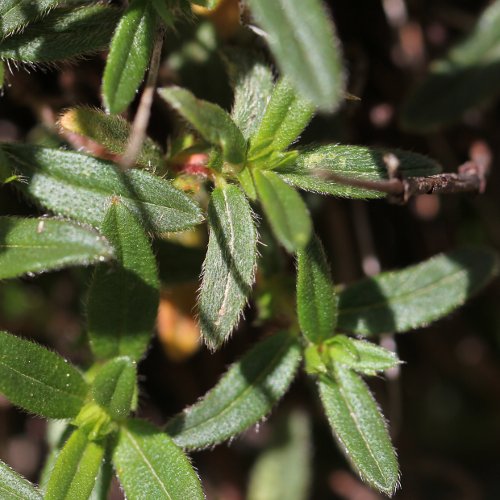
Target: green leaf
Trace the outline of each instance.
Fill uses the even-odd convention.
[[[136,368],[136,363],[128,357],[119,357],[111,360],[100,368],[93,382],[92,389],[92,394],[95,401],[108,412],[111,417],[116,420],[120,420],[128,416],[134,408],[134,400],[137,390],[136,381],[137,377]]]
[[[497,254],[489,250],[480,248],[463,248],[446,254],[442,254],[416,265],[400,271],[383,273],[375,277],[363,280],[350,286],[341,292],[339,299],[339,311],[338,330],[361,335],[376,335],[389,332],[405,332],[428,324],[445,316],[462,305],[472,296],[488,284],[498,273],[499,262]]]
[[[42,495],[36,487],[23,477],[10,468],[8,465],[1,461],[0,462],[0,498],[7,500],[11,499],[28,500],[42,500]]]
[[[321,241],[314,234],[307,246],[297,252],[297,311],[299,323],[302,332],[311,343],[319,343],[331,337],[336,326],[337,316],[337,297],[333,290],[329,266],[326,257]]]
[[[113,202],[104,221],[102,230],[115,249],[118,262],[115,266],[102,265],[96,268],[89,291],[87,307],[89,335],[92,349],[98,359],[108,359],[115,356],[129,356],[135,360],[141,359],[150,341],[155,324],[159,298],[159,284],[155,259],[149,242],[138,220],[122,203]]]
[[[102,5],[92,5],[75,9],[59,8],[53,10],[50,14],[31,24],[23,31],[0,41],[0,59],[31,63],[45,63],[69,59],[100,50],[106,47],[110,40],[119,14],[117,9]]]
[[[288,183],[303,190],[349,198],[379,198],[386,197],[385,193],[364,188],[346,185],[335,181],[335,177],[356,181],[379,181],[388,179],[388,164],[393,155],[399,162],[399,173],[404,177],[428,176],[438,174],[441,170],[440,166],[433,160],[420,154],[404,151],[396,150],[375,149],[362,146],[330,145],[319,147],[300,153],[294,164],[286,165],[275,170]]]
[[[218,444],[242,432],[258,422],[269,414],[273,407],[284,395],[296,374],[301,357],[301,350],[296,338],[286,332],[281,332],[260,342],[247,353],[237,362],[232,365],[216,386],[207,393],[201,400],[172,419],[166,426],[166,432],[172,436],[177,444],[185,449],[201,449]]]
[[[100,469],[96,479],[94,487],[90,496],[89,495],[89,500],[108,500],[109,492],[114,475],[111,458],[109,451],[109,445],[106,450],[104,458]]]
[[[209,102],[198,99],[189,91],[178,87],[173,86],[166,88],[160,89],[159,94],[185,119],[195,128],[206,141],[221,148],[223,153],[223,159],[233,165],[241,167],[245,160],[247,147],[245,139],[240,131],[228,113],[217,105]]]
[[[276,174],[270,171],[253,170],[253,174],[257,193],[275,236],[288,251],[292,252],[306,246],[311,236],[312,228],[312,224],[308,210],[304,202],[300,196],[293,188],[289,186]]]
[[[87,500],[93,490],[100,467],[104,456],[105,448],[102,442],[90,441],[86,433],[81,429],[76,429],[65,444],[58,456],[50,477],[44,499],[47,500]]]
[[[59,124],[64,130],[87,137],[102,145],[111,153],[120,155],[124,153],[126,149],[131,131],[131,127],[129,123],[120,116],[114,116],[108,115],[99,110],[84,106],[80,106],[67,111],[60,117]],[[164,163],[162,152],[158,144],[148,137],[144,141],[136,163],[152,171],[163,167]]]
[[[334,362],[340,363],[357,372],[368,375],[375,375],[379,372],[397,366],[400,362],[396,354],[371,342],[354,339],[341,335],[337,335],[324,347],[330,359]]]
[[[142,81],[149,62],[154,42],[155,32],[157,26],[155,12],[148,0],[132,0],[122,17],[113,36],[103,78],[102,88],[105,105],[110,113],[119,113],[125,110],[135,96],[136,92]]]
[[[263,453],[252,468],[247,496],[247,500],[307,500],[311,481],[311,436],[310,425],[307,415],[300,411],[293,411],[286,420],[277,422],[273,430],[273,445]]]
[[[160,17],[166,27],[173,28],[175,21],[172,11],[173,10],[168,0],[151,0],[151,3],[156,12]]]
[[[199,480],[188,459],[181,450],[165,433],[161,432],[146,422],[138,420],[129,420],[120,430],[118,442],[113,455],[113,461],[117,475],[127,497],[132,500],[140,498],[160,500],[193,500],[205,498]]]
[[[234,92],[234,101],[231,113],[232,118],[242,132],[245,139],[249,139],[258,129],[263,117],[270,96],[273,90],[273,76],[270,68],[265,62],[262,56],[256,52],[233,48],[224,50],[223,55]]]
[[[88,387],[79,371],[64,359],[58,355],[34,343],[4,332],[0,332],[0,393],[4,394],[14,405],[19,406],[27,411],[49,418],[71,418],[76,416],[83,404],[88,391]]]
[[[287,79],[281,79],[276,85],[269,101],[257,132],[251,139],[251,147],[249,153],[250,162],[263,157],[266,158],[270,152],[285,150],[297,139],[313,117],[315,111],[315,107],[298,95]]]
[[[241,190],[236,186],[229,184],[213,190],[208,210],[208,220],[210,232],[207,254],[203,266],[203,277],[199,299],[199,318],[202,335],[209,348],[214,350],[220,347],[228,338],[237,324],[250,293],[255,274],[257,247],[257,234],[249,204]]]
[[[403,107],[401,118],[403,126],[409,130],[420,132],[430,132],[456,121],[468,110],[477,106],[483,106],[500,96],[500,1],[493,2],[483,13],[471,34],[455,47],[442,59],[433,62],[427,77],[408,98]]]
[[[321,378],[318,383],[321,398],[325,412],[334,434],[345,456],[362,479],[372,487],[391,497],[398,486],[399,474],[397,459],[387,431],[386,424],[369,390],[361,378],[350,370],[336,365],[333,375],[334,379]]]
[[[47,13],[49,9],[54,7],[61,3],[61,0],[37,0],[37,3],[30,0],[2,0],[0,7],[0,39],[4,38],[12,33],[21,31],[25,28],[27,24],[37,19],[42,17]]]
[[[267,40],[280,68],[304,97],[313,102],[324,111],[330,112],[336,109],[341,99],[344,83],[342,60],[333,25],[324,9],[320,0],[249,0],[250,6],[258,22],[267,33]]]
[[[96,231],[68,221],[44,218],[30,219],[15,217],[0,216],[0,279],[13,278],[29,273],[41,272],[76,265],[86,265],[104,261],[113,257],[113,250],[107,241]]]
[[[44,206],[54,212],[98,227],[101,226],[112,197],[119,197],[122,203],[141,219],[143,225],[156,232],[178,231],[192,227],[202,221],[201,209],[186,195],[173,187],[171,183],[144,171],[132,170],[123,173],[112,163],[76,153],[67,151],[23,145],[3,144],[0,148],[8,159],[8,166],[12,172],[22,174],[27,183],[17,183],[17,187]]]

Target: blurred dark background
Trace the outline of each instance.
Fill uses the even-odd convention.
[[[438,160],[446,171],[452,171],[469,158],[470,149],[480,140],[488,146],[493,157],[492,172],[485,195],[420,196],[405,206],[391,205],[384,201],[362,202],[307,196],[318,231],[328,250],[336,283],[347,283],[379,271],[404,267],[461,244],[483,244],[500,250],[500,175],[500,98],[484,108],[472,110],[453,126],[428,135],[414,135],[403,132],[397,123],[402,101],[425,74],[430,60],[445,54],[451,45],[470,32],[487,1],[467,0],[331,0],[330,7],[341,39],[349,78],[349,93],[360,99],[347,99],[336,116],[318,116],[301,139],[302,144],[332,142],[401,148],[426,154]],[[395,498],[414,499],[500,499],[500,333],[499,282],[494,283],[459,311],[425,329],[397,337],[397,350],[406,364],[387,380],[377,379],[371,385],[391,425],[402,469],[402,490]],[[159,331],[140,370],[142,383],[140,415],[160,424],[213,387],[226,366],[243,353],[261,332],[253,307],[246,314],[247,320],[225,348],[213,356],[195,344],[196,330],[191,313],[194,283],[169,282],[167,271]],[[281,417],[295,407],[306,409],[312,425],[313,474],[311,498],[379,499],[354,476],[336,447],[310,381],[300,375],[283,402],[266,422],[233,442],[192,456],[211,499],[238,500],[245,497],[250,468],[272,437]],[[26,141],[56,146],[69,139],[57,135],[57,120],[62,110],[79,103],[100,106],[99,87],[105,57],[101,55],[55,68],[15,69],[9,76],[0,101],[0,141]],[[84,367],[91,361],[86,345],[83,300],[90,271],[77,269],[0,283],[0,328],[39,341]],[[224,69],[216,50],[225,43],[249,43],[250,38],[240,32],[235,22],[237,3],[226,0],[217,15],[202,16],[167,37],[160,83],[176,82],[191,88],[198,96],[230,106],[231,96]],[[37,481],[47,448],[45,421],[22,413],[0,397],[0,458],[33,481]],[[150,134],[164,146],[177,125],[167,107],[157,100],[154,105]],[[38,208],[26,204],[10,187],[0,189],[0,214],[39,214]],[[171,330],[185,336],[185,340],[171,339]],[[122,498],[115,484],[111,498]],[[70,146],[81,147],[75,138]]]

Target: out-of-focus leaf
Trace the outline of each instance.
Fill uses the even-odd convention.
[[[289,415],[285,422],[281,421],[275,424],[275,438],[271,447],[263,452],[258,458],[251,472],[249,487],[247,495],[247,500],[307,500],[311,479],[311,438],[310,425],[306,413],[295,411]]]
[[[298,193],[291,187],[286,184],[278,175],[271,171],[254,170],[253,173],[257,193],[275,236],[288,251],[292,252],[305,247],[309,241],[312,229],[312,225],[308,210],[304,202]]]
[[[71,418],[76,416],[83,404],[88,391],[88,387],[79,371],[64,359],[58,355],[34,343],[4,332],[0,332],[0,393],[4,394],[12,403],[30,412],[49,418]]]
[[[315,107],[298,95],[287,79],[281,79],[276,85],[269,101],[265,101],[267,105],[259,127],[255,134],[251,139],[251,146],[249,154],[249,158],[254,161],[263,157],[266,158],[270,152],[285,150],[291,144],[297,139],[313,117]]]
[[[170,28],[174,26],[175,21],[171,6],[169,2],[165,0],[151,0],[152,5],[162,20],[165,26]]]
[[[341,449],[345,456],[364,481],[390,497],[398,486],[399,476],[399,470],[396,455],[389,437],[384,419],[371,393],[361,378],[349,369],[336,365],[332,379],[322,378],[319,382],[320,395],[326,415]]]
[[[7,500],[11,499],[28,500],[42,500],[42,495],[36,487],[23,477],[10,468],[8,465],[0,461],[0,498]]]
[[[107,260],[113,257],[113,249],[105,239],[96,231],[68,221],[47,218],[33,219],[14,217],[0,216],[0,279],[13,278],[29,273],[33,273],[57,269],[68,266],[81,265],[87,265]]]
[[[301,359],[301,350],[297,339],[287,332],[281,332],[260,342],[240,360],[232,365],[216,386],[205,395],[201,400],[172,419],[166,426],[166,432],[171,435],[176,443],[184,449],[201,449],[218,444],[242,432],[266,416],[286,392],[294,377]]]
[[[130,170],[125,173],[121,172],[114,164],[74,152],[24,145],[2,144],[0,148],[8,162],[7,167],[13,173],[20,173],[29,183],[17,183],[17,187],[44,206],[54,212],[98,227],[102,225],[107,210],[114,195],[141,220],[144,226],[156,232],[165,232],[186,229],[202,221],[201,209],[185,194],[174,188],[170,182],[140,170]],[[0,169],[5,168],[2,161]]]
[[[222,0],[192,0],[192,2],[191,3],[204,7],[210,10],[216,9],[215,8],[220,2]]]
[[[161,432],[146,422],[138,420],[130,420],[120,428],[119,437],[113,456],[113,461],[116,472],[127,498],[134,499],[177,500],[201,500],[205,499],[199,480],[188,459],[177,445],[165,433]]]
[[[401,118],[404,128],[418,132],[430,132],[458,120],[465,112],[473,107],[487,104],[500,95],[500,1],[494,1],[482,14],[475,28],[469,36],[456,46],[443,58],[432,63],[427,77],[408,98],[403,108]]]
[[[128,416],[134,405],[134,397],[136,393],[136,364],[129,357],[118,357],[111,360],[101,367],[94,380],[92,386],[92,393],[95,401],[109,413],[112,418],[119,420]]]
[[[338,43],[334,33],[334,28],[320,0],[249,0],[250,5],[259,23],[267,33],[267,40],[283,73],[288,76],[293,84],[305,98],[315,103],[320,109],[330,112],[336,109],[340,101],[344,85],[343,65]]]
[[[76,429],[73,433],[64,446],[58,455],[57,460],[52,470],[44,497],[47,500],[87,500],[93,490],[96,480],[103,458],[105,450],[103,443],[94,441],[90,441],[85,431],[81,429]]]
[[[74,58],[89,53],[104,49],[111,38],[116,22],[119,17],[119,10],[105,5],[92,5],[72,9],[64,8],[57,8],[41,19],[29,25],[23,32],[15,34],[0,41],[0,59],[31,63],[45,63]]]
[[[321,241],[314,234],[306,247],[297,251],[297,311],[299,323],[302,332],[311,343],[320,343],[332,335],[336,325],[337,315],[337,297],[333,290],[329,267]]]
[[[354,339],[341,335],[336,335],[328,345],[323,347],[333,362],[341,363],[346,366],[359,373],[370,375],[375,375],[379,372],[397,366],[400,362],[396,354],[371,342]]]
[[[208,210],[208,218],[210,233],[207,255],[203,267],[203,277],[199,300],[199,318],[202,336],[208,347],[214,350],[220,347],[228,338],[237,324],[250,292],[254,280],[257,249],[257,234],[248,202],[240,189],[232,184],[213,190]]]
[[[107,61],[102,83],[104,102],[109,112],[118,113],[123,112],[134,98],[137,90],[142,81],[149,62],[152,49],[154,43],[155,31],[157,25],[155,12],[149,0],[132,0],[122,17],[113,36]]]
[[[89,335],[92,349],[98,359],[108,359],[115,356],[129,356],[135,360],[140,359],[149,344],[155,323],[159,299],[159,284],[155,259],[149,242],[139,221],[122,203],[113,202],[104,221],[102,230],[114,248],[118,262],[116,266],[102,265],[96,268],[89,291],[87,307]]]
[[[348,287],[340,293],[338,326],[339,330],[367,336],[391,332],[403,332],[426,325],[445,316],[462,305],[472,296],[489,283],[498,273],[498,255],[492,251],[480,248],[464,248],[449,253],[439,255],[419,264],[400,271],[383,273],[375,277],[363,280]]]
[[[247,147],[245,139],[241,132],[228,113],[216,104],[198,99],[188,90],[173,86],[166,88],[160,89],[159,94],[193,126],[206,141],[221,148],[224,160],[237,166],[241,166],[245,160]]]
[[[273,90],[273,76],[270,68],[259,54],[255,52],[234,48],[224,50],[224,57],[234,93],[234,101],[231,114],[234,121],[247,140],[257,131],[262,119],[270,96]]]
[[[102,145],[111,153],[120,155],[124,153],[126,149],[131,130],[131,126],[126,120],[119,116],[114,116],[106,114],[98,109],[83,106],[70,109],[64,113],[60,119],[59,124],[64,130],[84,136]],[[151,139],[147,137],[144,141],[136,163],[148,169],[154,170],[163,166],[163,155],[159,146]]]
[[[404,177],[428,176],[437,174],[441,171],[440,166],[433,160],[420,154],[397,150],[374,149],[362,146],[330,145],[315,148],[301,153],[293,164],[275,169],[286,182],[303,190],[349,198],[379,198],[386,197],[385,193],[347,185],[335,181],[335,176],[347,179],[371,181],[388,180],[388,165],[395,157],[399,162],[398,172]]]

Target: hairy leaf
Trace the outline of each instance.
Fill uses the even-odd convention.
[[[226,341],[236,326],[251,290],[255,275],[257,235],[252,216],[251,209],[244,195],[239,188],[233,185],[226,185],[213,191],[208,211],[208,219],[210,230],[208,250],[203,266],[203,277],[199,300],[199,317],[201,332],[206,343],[212,349],[217,349]]]
[[[177,445],[165,433],[161,432],[146,422],[138,420],[130,420],[120,430],[118,442],[113,455],[113,461],[117,475],[127,497],[131,499],[145,498],[159,500],[193,500],[205,498],[199,480],[188,459]]]
[[[260,342],[254,347],[240,360],[232,365],[216,386],[211,390],[197,403],[175,417],[167,424],[166,432],[172,436],[177,444],[185,449],[201,449],[218,444],[244,431],[265,417],[286,392],[292,381],[300,363],[301,351],[297,339],[286,332],[281,332]]]
[[[258,129],[264,114],[270,96],[273,90],[273,76],[270,68],[259,54],[255,52],[234,48],[224,50],[224,57],[234,93],[234,101],[231,116],[242,132],[245,138],[249,139]]]
[[[137,90],[143,79],[150,57],[153,46],[156,26],[157,26],[155,12],[148,0],[132,0],[122,17],[113,36],[104,74],[102,87],[105,105],[109,112],[118,113],[123,112],[134,98]]]
[[[36,487],[23,477],[10,468],[8,465],[0,461],[0,498],[7,500],[13,500],[17,499],[22,500],[42,500],[42,495]]]
[[[404,177],[428,176],[437,174],[441,171],[440,166],[434,161],[420,154],[397,150],[374,149],[362,146],[330,145],[315,148],[301,153],[293,164],[275,169],[285,181],[294,186],[305,190],[319,193],[351,198],[379,198],[386,197],[385,193],[360,187],[352,186],[336,181],[335,177],[356,181],[376,181],[388,179],[388,168],[395,158],[399,163],[398,172]]]
[[[118,264],[114,266],[102,265],[96,268],[89,291],[87,307],[89,335],[92,349],[98,359],[108,359],[115,356],[129,356],[136,361],[142,357],[150,341],[155,323],[159,299],[159,284],[155,259],[149,242],[138,220],[122,203],[114,202],[110,208],[103,224],[102,230],[115,249]]]
[[[307,415],[300,411],[293,411],[285,421],[278,421],[275,426],[272,445],[259,456],[251,472],[248,493],[246,499],[251,500],[304,500],[308,498],[312,472],[311,467],[311,430]]]
[[[385,422],[369,390],[361,378],[350,370],[337,365],[333,374],[333,379],[322,378],[319,382],[320,395],[326,415],[341,449],[351,464],[363,480],[390,497],[398,486],[399,474],[397,459],[387,431]]]
[[[0,393],[4,394],[12,403],[30,412],[49,418],[71,418],[76,416],[83,404],[88,391],[88,387],[79,371],[64,359],[58,355],[34,343],[4,332],[0,332]]]
[[[94,230],[80,226],[72,222],[47,218],[31,219],[16,217],[0,216],[0,279],[13,278],[25,274],[46,271],[74,265],[86,265],[107,260],[113,257],[113,249],[105,239]]]
[[[397,366],[400,362],[396,354],[371,342],[354,339],[341,335],[336,335],[328,345],[327,349],[329,357],[335,362],[340,363],[359,373],[370,375],[375,375],[379,372]]]
[[[111,153],[119,155],[123,154],[126,149],[131,130],[130,124],[123,117],[109,115],[99,110],[84,106],[80,106],[66,111],[61,117],[59,123],[64,130],[87,137],[102,145]],[[152,170],[163,167],[163,155],[159,146],[151,139],[147,137],[144,141],[136,162],[139,165]]]
[[[89,497],[95,485],[97,475],[101,466],[105,450],[103,443],[94,441],[90,441],[85,431],[81,429],[76,429],[72,434],[58,455],[56,462],[50,476],[44,498],[46,500],[87,500]]]
[[[57,8],[41,19],[31,24],[22,32],[13,35],[0,41],[0,59],[8,59],[20,62],[31,63],[46,63],[73,58],[105,48],[111,38],[119,13],[117,9],[103,5],[93,5],[71,9],[65,8]]]
[[[312,229],[312,225],[308,210],[304,202],[298,193],[291,187],[286,184],[278,175],[271,171],[266,171],[254,170],[253,173],[257,193],[275,236],[290,253],[305,247],[309,241]]]
[[[92,389],[92,393],[95,401],[109,413],[111,417],[117,420],[127,417],[134,406],[134,398],[137,389],[136,384],[137,373],[136,372],[136,363],[127,357],[118,357],[111,360],[101,367],[93,382]]]
[[[297,309],[299,324],[302,332],[311,343],[319,343],[331,337],[336,326],[337,314],[337,297],[333,290],[329,267],[321,241],[314,234],[307,246],[297,252]]]
[[[46,14],[50,8],[53,8],[62,2],[62,0],[39,0],[35,2],[31,0],[2,0],[0,7],[0,39],[4,38],[9,35],[15,32],[22,31],[28,23],[36,20]]]
[[[498,273],[498,256],[494,252],[480,248],[464,248],[446,254],[442,254],[416,265],[400,271],[383,273],[375,277],[363,280],[350,286],[341,292],[339,299],[339,315],[338,326],[339,330],[362,335],[374,335],[390,332],[403,332],[426,325],[447,315],[488,284]]]
[[[303,96],[312,101],[324,111],[334,111],[340,102],[344,84],[342,61],[338,42],[335,37],[333,25],[324,9],[320,0],[249,0],[250,6],[259,23],[267,33],[267,39],[281,69]]]
[[[500,95],[500,2],[494,1],[482,14],[475,28],[470,35],[457,45],[443,58],[432,63],[427,77],[408,98],[402,110],[402,123],[405,128],[419,132],[430,132],[458,120],[469,109],[487,104]]]
[[[205,140],[214,145],[219,146],[222,150],[224,160],[235,165],[242,165],[245,160],[246,152],[246,142],[241,132],[232,119],[229,114],[217,105],[209,102],[198,99],[188,90],[173,86],[159,90],[160,95],[190,123],[200,134]]]
[[[3,144],[0,148],[5,153],[11,173],[19,173],[28,181],[27,185],[19,183],[17,185],[21,190],[47,208],[56,213],[97,226],[101,226],[112,197],[117,195],[123,204],[139,217],[145,226],[157,232],[175,231],[189,228],[201,222],[202,218],[201,210],[188,196],[173,187],[171,183],[141,170],[131,170],[124,173],[111,163],[74,152],[23,145]]]
[[[266,107],[265,112],[258,129],[251,139],[251,146],[249,154],[250,160],[265,157],[271,152],[284,150],[297,139],[313,117],[315,107],[298,95],[287,79],[281,79],[276,85]]]

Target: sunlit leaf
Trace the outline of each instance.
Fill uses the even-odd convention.
[[[340,293],[338,326],[339,330],[362,335],[375,335],[390,332],[403,332],[426,325],[447,315],[488,284],[498,273],[498,257],[496,253],[482,248],[464,248],[446,254],[442,254],[419,264],[400,271],[388,272],[363,280],[348,287]]]
[[[0,461],[0,498],[7,500],[11,499],[28,500],[42,500],[42,494],[36,487],[23,477],[10,468],[8,465]]]
[[[199,480],[188,459],[177,445],[165,433],[161,432],[145,421],[131,420],[121,427],[118,442],[114,451],[113,458],[114,466],[121,485],[127,497],[131,499],[180,500],[201,500],[205,499]]]
[[[315,148],[301,153],[293,164],[275,169],[286,182],[303,190],[349,198],[377,198],[386,197],[385,193],[354,186],[350,186],[335,179],[337,177],[355,181],[374,181],[387,180],[389,164],[394,161],[399,163],[398,170],[399,174],[404,177],[428,176],[437,174],[441,171],[440,166],[433,160],[427,157],[416,153],[397,150],[374,149],[363,146],[329,145]]]
[[[66,111],[61,117],[59,123],[64,130],[84,136],[102,145],[111,153],[120,155],[125,152],[131,131],[131,127],[129,123],[120,116],[109,115],[100,110],[84,106],[80,106]],[[144,141],[137,159],[136,163],[148,169],[154,170],[163,167],[163,155],[159,145],[148,137]]]
[[[70,418],[76,416],[83,404],[88,391],[88,387],[79,371],[64,359],[58,355],[34,343],[4,332],[0,332],[0,393],[4,394],[12,403],[30,412],[49,418]]]
[[[228,113],[217,105],[209,102],[198,99],[188,90],[173,86],[166,88],[160,89],[159,94],[185,119],[195,128],[206,141],[221,148],[224,159],[231,164],[238,165],[242,165],[245,159],[246,153],[246,142],[241,132]]]
[[[208,220],[210,231],[209,243],[206,257],[203,267],[203,277],[199,300],[199,318],[202,335],[207,345],[212,349],[217,349],[226,341],[237,324],[249,295],[254,279],[257,249],[257,235],[249,204],[241,190],[232,184],[213,190],[208,211]]]
[[[333,290],[329,267],[321,241],[314,235],[306,247],[297,251],[297,313],[301,330],[310,342],[319,343],[328,338],[332,335],[336,325],[337,315],[337,297]]]
[[[271,171],[254,170],[253,173],[257,193],[275,236],[289,252],[293,252],[298,249],[305,247],[309,241],[312,229],[312,225],[308,210],[304,202],[298,193],[291,187],[286,184],[278,175]]]
[[[73,433],[64,446],[59,454],[52,470],[45,494],[43,499],[50,500],[87,500],[93,490],[98,472],[102,462],[105,450],[104,444],[100,442],[90,441],[85,431],[81,429],[76,429]]]
[[[98,227],[102,225],[107,210],[113,196],[119,197],[121,202],[142,220],[144,226],[158,232],[176,231],[189,228],[202,221],[201,209],[186,195],[173,187],[171,183],[141,170],[131,170],[123,173],[112,163],[69,151],[24,145],[2,144],[0,148],[8,162],[5,166],[0,155],[0,170],[7,168],[13,173],[21,174],[27,183],[16,183],[17,187],[40,204],[54,212]]]
[[[134,98],[148,65],[154,41],[155,31],[157,25],[155,12],[149,0],[132,0],[122,17],[113,36],[103,78],[102,86],[105,105],[110,113],[119,113],[125,110]]]
[[[288,76],[300,93],[325,111],[333,111],[339,104],[344,84],[343,65],[338,43],[334,33],[334,28],[320,0],[250,0],[249,4],[258,22],[267,33],[267,40],[283,73]]]
[[[320,395],[326,415],[341,449],[346,458],[364,481],[390,497],[398,486],[399,474],[397,459],[383,418],[372,395],[361,378],[349,369],[336,365],[332,379],[322,378],[319,382]]]
[[[232,365],[216,386],[207,393],[201,400],[172,419],[166,426],[166,431],[180,447],[187,449],[201,449],[218,444],[242,432],[269,414],[273,407],[284,395],[296,374],[301,357],[301,350],[297,339],[286,332],[281,332],[260,342],[237,362]]]

